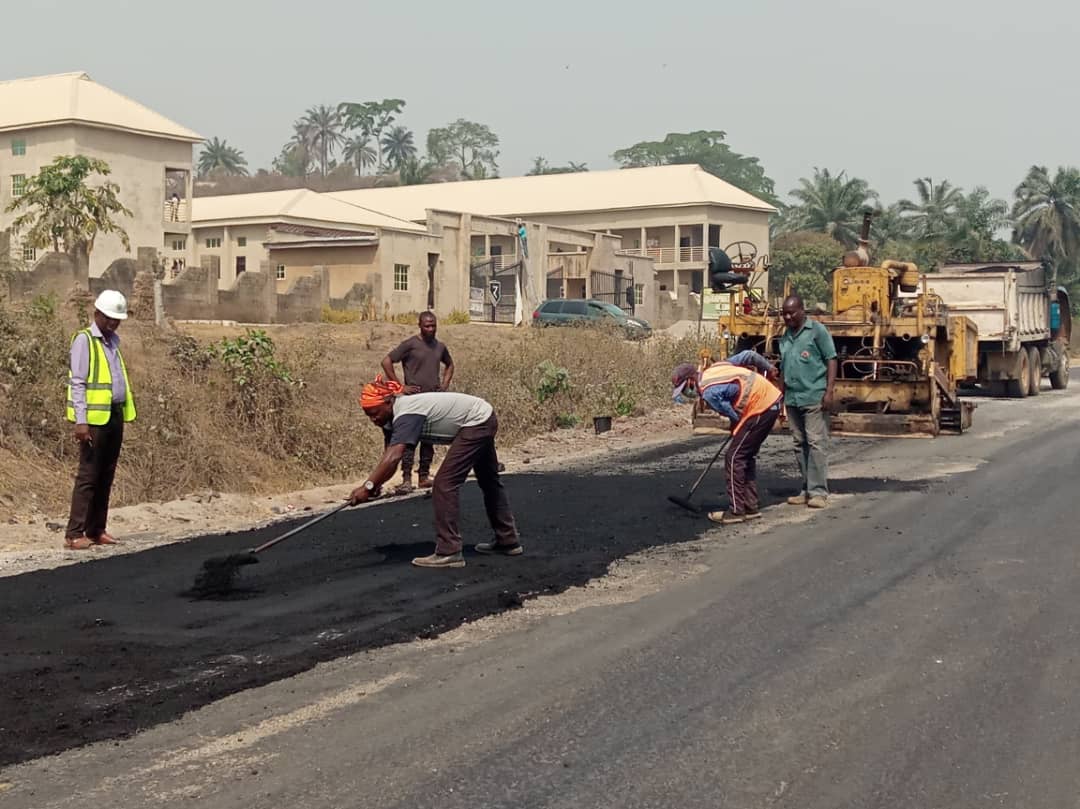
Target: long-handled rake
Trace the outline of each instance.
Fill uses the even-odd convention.
[[[697,479],[686,496],[682,497],[675,495],[668,495],[668,500],[673,503],[685,509],[694,513],[700,513],[700,509],[691,503],[691,499],[694,493],[725,449],[731,439],[730,436],[725,438],[721,445],[702,473]]]
[[[192,588],[192,594],[201,597],[225,594],[232,590],[235,580],[243,566],[258,563],[257,555],[277,544],[305,530],[351,505],[348,500],[340,505],[300,525],[281,535],[245,552],[207,559]]]

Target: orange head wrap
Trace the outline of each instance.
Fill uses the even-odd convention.
[[[385,402],[387,396],[395,396],[401,394],[403,386],[395,381],[385,381],[380,373],[374,381],[363,386],[359,401],[363,410],[379,406]]]

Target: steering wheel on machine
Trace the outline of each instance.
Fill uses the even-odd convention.
[[[748,241],[737,241],[728,245],[724,250],[730,258],[734,268],[747,269],[753,269],[756,263],[757,255],[757,250],[756,245]]]

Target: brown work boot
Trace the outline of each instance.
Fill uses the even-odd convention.
[[[72,550],[82,550],[89,549],[93,544],[90,539],[84,536],[80,536],[76,537],[69,537],[64,540],[64,548]]]
[[[410,474],[410,476],[404,477],[402,483],[393,490],[393,495],[402,495],[410,493],[414,490]]]
[[[827,507],[827,498],[823,496],[816,496],[808,499],[807,506],[811,508],[820,509]]]
[[[461,568],[465,567],[465,561],[461,552],[454,553],[456,554],[441,555],[436,553],[428,556],[415,558],[411,561],[414,566],[428,568]]]
[[[425,489],[429,489],[433,487],[434,483],[433,479],[428,476],[422,476],[419,478],[418,485],[419,487]]]
[[[787,504],[792,505],[808,505],[808,496],[805,492],[801,494],[787,498]]]

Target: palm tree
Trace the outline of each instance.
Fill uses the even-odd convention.
[[[326,177],[331,157],[338,146],[344,141],[343,126],[341,115],[337,109],[324,105],[309,108],[297,126],[297,134],[302,136],[306,141],[311,153],[318,157],[321,176]]]
[[[198,169],[200,176],[205,177],[214,172],[230,176],[248,176],[247,162],[240,150],[227,144],[227,142],[214,137],[204,145],[198,160]]]
[[[1011,212],[1015,223],[1014,239],[1035,259],[1049,258],[1064,264],[1070,274],[1075,273],[1080,256],[1080,171],[1072,167],[1059,167],[1052,178],[1046,166],[1032,166],[1025,178],[1015,190],[1016,201]]]
[[[951,260],[966,260],[971,261],[992,260],[992,255],[1000,246],[996,235],[1009,225],[1008,206],[1004,200],[991,198],[989,191],[984,186],[978,186],[973,191],[957,200],[953,226],[947,238],[952,253]]]
[[[945,180],[936,186],[931,178],[921,178],[914,181],[920,201],[900,200],[900,210],[907,214],[913,235],[917,238],[926,241],[942,240],[956,225],[957,206],[963,199],[962,191]]]
[[[799,187],[789,192],[799,203],[786,211],[782,227],[788,231],[806,230],[825,233],[848,248],[856,246],[863,213],[866,209],[875,207],[877,195],[863,179],[846,177],[844,170],[834,176],[828,169],[822,170],[815,168],[813,179],[801,178]]]
[[[345,160],[355,166],[358,175],[363,173],[365,169],[375,166],[377,158],[376,151],[370,146],[370,138],[363,134],[358,134],[347,140],[344,145],[342,155]]]
[[[909,239],[911,234],[910,223],[901,210],[899,203],[895,203],[877,212],[872,222],[871,239],[876,249],[880,250],[886,243],[903,241]]]
[[[405,161],[415,158],[417,151],[414,141],[413,133],[405,127],[399,125],[390,129],[382,139],[381,143],[384,155],[389,165],[398,169]]]

